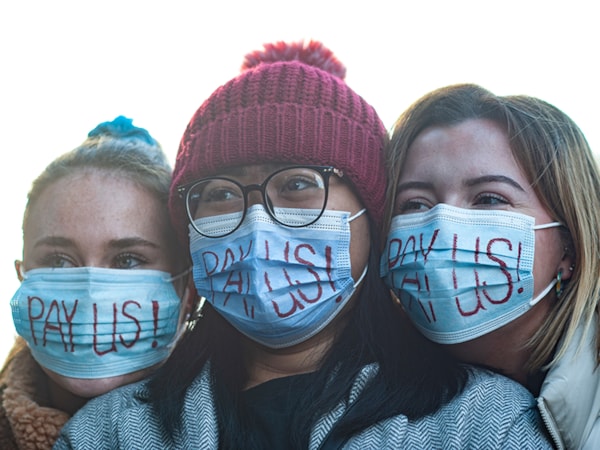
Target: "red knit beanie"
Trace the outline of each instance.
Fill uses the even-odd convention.
[[[387,138],[385,127],[372,107],[343,82],[345,68],[328,49],[318,42],[286,44],[282,42],[265,45],[264,50],[247,55],[240,75],[219,88],[201,105],[192,118],[181,140],[173,175],[169,201],[171,219],[182,242],[188,243],[188,223],[184,201],[178,194],[177,187],[201,178],[215,174],[227,167],[252,164],[275,163],[330,165],[343,171],[345,179],[350,180],[372,219],[379,225],[382,220],[386,183],[382,151]]]

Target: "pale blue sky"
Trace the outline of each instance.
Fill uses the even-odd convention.
[[[297,1],[267,0],[217,2],[164,0],[53,0],[23,0],[0,4],[0,136],[5,161],[0,178],[5,199],[0,266],[0,293],[5,300],[0,319],[0,360],[9,351],[14,331],[8,302],[18,285],[12,262],[21,256],[21,220],[29,184],[52,159],[79,144],[96,124],[122,114],[134,119],[134,124],[147,128],[174,160],[179,139],[194,110],[217,87],[237,74],[245,53],[261,47],[264,42],[315,38],[325,43],[347,67],[347,83],[376,107],[388,128],[403,109],[426,92],[441,86],[459,82],[475,82],[499,94],[527,94],[541,97],[567,112],[582,128],[594,150],[600,153],[600,135],[596,109],[600,101],[598,52],[600,28],[593,1],[509,0],[502,2],[470,1],[389,1],[307,0]]]

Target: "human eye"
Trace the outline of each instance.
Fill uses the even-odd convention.
[[[297,177],[287,180],[286,183],[282,187],[280,192],[285,193],[293,194],[302,191],[310,189],[321,189],[322,187],[312,179],[305,177]]]
[[[401,214],[408,214],[415,213],[424,212],[430,209],[433,205],[428,201],[424,199],[418,198],[407,198],[400,196],[396,199],[394,214],[398,215]]]
[[[281,197],[289,198],[308,195],[312,195],[312,192],[324,190],[324,182],[320,174],[310,169],[290,169],[281,172],[270,180],[269,185],[269,192],[275,191]]]
[[[428,179],[402,179],[398,184],[395,194],[393,215],[405,214],[420,213],[429,210],[439,203],[439,198],[435,184]]]
[[[229,186],[218,186],[206,191],[204,196],[202,200],[204,203],[219,202],[225,202],[240,199],[240,194],[238,190]]]
[[[408,214],[416,212],[423,212],[429,209],[427,205],[421,202],[417,201],[407,201],[402,203],[396,207],[396,214]]]
[[[474,201],[475,205],[479,205],[485,207],[493,207],[502,206],[510,204],[509,200],[505,197],[499,194],[493,193],[482,193],[477,195]]]
[[[136,255],[132,253],[124,253],[116,256],[113,261],[112,267],[118,269],[132,269],[137,268],[147,262],[145,258],[139,255]]]
[[[195,218],[219,214],[241,209],[240,205],[243,205],[243,194],[239,186],[232,181],[224,179],[212,179],[196,184],[188,194],[188,205]]]
[[[39,262],[39,267],[59,268],[63,268],[76,267],[77,265],[73,259],[69,256],[65,254],[55,253],[44,255]]]
[[[231,181],[225,180],[215,180],[211,181],[207,181],[199,185],[194,191],[191,198],[198,203],[210,203],[231,201],[239,199],[241,197],[241,193],[239,187]]]

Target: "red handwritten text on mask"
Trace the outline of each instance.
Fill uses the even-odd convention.
[[[442,290],[447,293],[447,299],[440,300],[453,302],[456,312],[463,317],[472,316],[495,305],[500,305],[509,301],[514,294],[515,282],[519,281],[519,266],[522,246],[520,242],[513,243],[509,239],[497,237],[483,239],[479,236],[460,236],[454,232],[451,237],[451,244],[439,244],[440,228],[430,233],[417,233],[407,236],[403,239],[390,239],[387,249],[387,260],[389,271],[402,266],[401,277],[392,277],[392,287],[406,306],[412,309],[414,300],[429,323],[437,321],[436,304],[428,299],[434,290]],[[517,259],[516,270],[509,270],[506,260],[506,254]],[[436,270],[432,267],[427,271],[428,263],[432,256],[432,252],[436,253]],[[459,264],[470,266],[469,270],[456,271]],[[493,277],[493,295],[488,278]],[[448,279],[438,280],[440,272]],[[444,264],[438,265],[440,258],[445,259]],[[459,251],[461,255],[460,262],[457,258]],[[464,254],[470,255],[466,261]]]
[[[139,342],[142,331],[141,320],[150,313],[154,317],[158,317],[159,302],[155,300],[147,308],[153,309],[149,313],[142,311],[142,304],[134,300],[127,300],[120,302],[93,303],[87,312],[81,308],[81,302],[77,299],[72,301],[52,299],[48,301],[40,296],[28,296],[28,316],[30,327],[32,345],[40,345],[45,347],[49,341],[60,342],[63,346],[65,352],[75,352],[78,345],[73,338],[91,334],[87,329],[88,324],[92,331],[91,342],[85,344],[91,344],[95,354],[99,356],[114,352],[125,351]],[[156,335],[159,320],[152,320],[154,337]],[[83,331],[74,331],[74,327],[83,327]],[[157,345],[154,341],[151,345],[154,349]]]
[[[337,293],[337,289],[332,276],[333,264],[332,247],[324,243],[321,248],[316,248],[315,244],[286,242],[278,251],[271,248],[268,240],[260,241],[250,240],[245,247],[227,247],[218,253],[214,251],[204,251],[201,255],[210,285],[207,296],[214,304],[217,293],[226,293],[225,297],[220,300],[225,308],[235,297],[236,306],[242,306],[244,314],[253,319],[255,315],[255,306],[252,301],[254,297],[270,299],[272,310],[278,318],[286,318],[304,309],[309,304],[314,304],[324,297],[325,291]]]

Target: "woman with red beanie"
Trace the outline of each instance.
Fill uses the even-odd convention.
[[[92,403],[67,426],[56,448],[272,448],[495,448],[551,448],[539,428],[533,400],[523,388],[502,377],[461,366],[403,323],[378,274],[380,235],[386,185],[382,151],[388,136],[374,109],[344,83],[345,69],[330,51],[317,42],[292,44],[276,43],[247,56],[242,73],[215,91],[196,112],[183,135],[177,159],[169,202],[171,218],[180,239],[191,251],[195,289],[205,300],[200,320],[175,350],[167,364],[148,382],[132,386]]]

